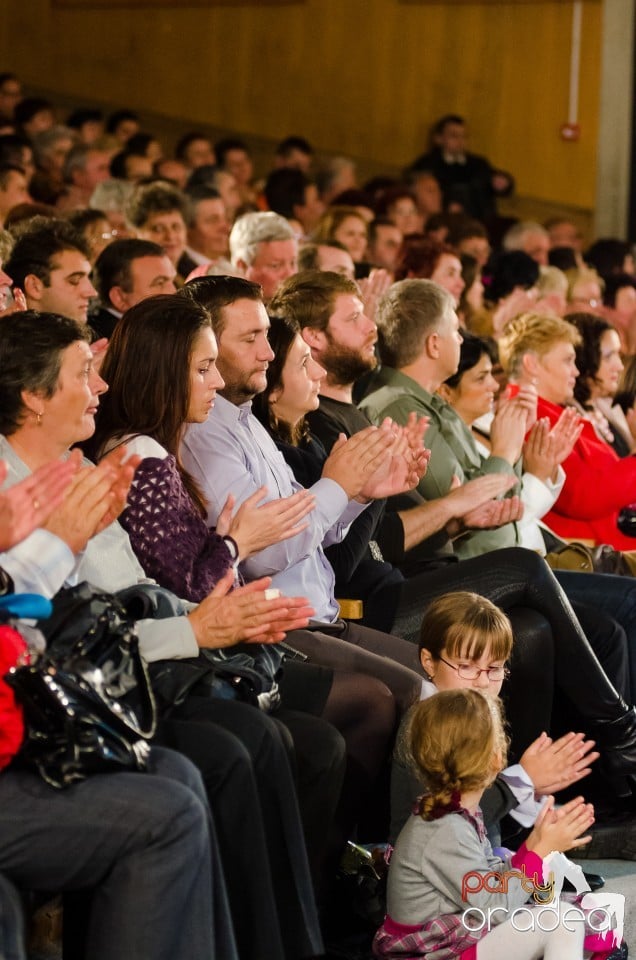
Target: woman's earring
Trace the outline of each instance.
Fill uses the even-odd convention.
[[[39,428],[42,425],[43,415],[41,412],[36,412],[36,424]]]

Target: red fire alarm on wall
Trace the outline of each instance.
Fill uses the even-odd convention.
[[[560,135],[563,140],[574,142],[580,140],[580,127],[578,123],[565,122],[560,129]]]

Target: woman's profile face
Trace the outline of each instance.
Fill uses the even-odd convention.
[[[28,402],[29,410],[42,413],[42,428],[47,431],[48,436],[56,436],[64,448],[91,437],[95,429],[95,417],[99,404],[99,395],[107,391],[107,385],[93,368],[93,358],[89,345],[82,340],[71,344],[61,352],[61,364],[57,385],[53,396],[49,398],[36,397]]]
[[[204,422],[213,408],[217,390],[224,386],[224,382],[216,365],[218,350],[214,333],[210,327],[203,327],[197,335],[194,342],[190,360],[190,392],[188,408],[187,422]]]
[[[357,216],[351,215],[344,218],[338,227],[334,232],[334,238],[345,246],[349,252],[354,262],[359,262],[363,261],[365,255],[367,244],[367,229],[366,224],[363,219]]]
[[[539,357],[536,371],[537,389],[540,396],[552,403],[562,405],[572,400],[578,371],[574,346],[567,341],[556,341],[551,348]]]
[[[613,330],[606,330],[602,335],[600,341],[600,361],[598,369],[594,377],[590,379],[591,399],[615,396],[623,369],[623,365],[620,355],[620,339],[618,333]]]
[[[499,389],[498,384],[492,374],[492,363],[488,354],[482,354],[476,365],[464,372],[457,387],[451,388],[452,396],[450,403],[465,422],[469,424],[492,410],[495,397]]]
[[[318,408],[320,383],[327,372],[312,357],[310,349],[301,336],[297,333],[289,349],[282,372],[282,385],[270,394],[270,404],[276,418],[290,425],[295,425],[307,413]]]
[[[454,254],[443,253],[439,258],[431,275],[430,279],[438,284],[448,291],[452,296],[456,306],[457,306],[465,285],[462,275],[462,269],[460,260]]]

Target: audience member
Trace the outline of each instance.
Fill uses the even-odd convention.
[[[276,147],[274,160],[276,168],[288,168],[297,169],[308,175],[313,161],[313,149],[310,144],[304,137],[292,136],[285,137]]]
[[[562,538],[590,540],[596,543],[609,543],[617,549],[631,550],[634,542],[618,530],[617,521],[618,511],[636,497],[636,463],[632,457],[620,458],[608,444],[598,438],[591,423],[586,422],[572,454],[563,462],[566,478],[562,492],[545,521]],[[539,394],[538,416],[547,418],[553,425],[560,415],[562,406],[573,399],[576,380],[576,348],[580,342],[580,335],[573,325],[562,320],[535,314],[524,314],[509,324],[499,342],[501,360],[511,380],[520,385],[534,381]]]
[[[567,298],[567,312],[595,312],[602,313],[603,301],[603,280],[595,270],[584,266],[573,270],[566,271],[566,275],[568,283]]]
[[[87,314],[91,299],[97,294],[90,280],[91,268],[88,245],[70,223],[59,220],[35,217],[17,239],[7,263],[7,270],[17,288],[23,291],[28,309],[59,314],[83,324],[87,322]]]
[[[397,185],[384,190],[375,204],[376,216],[387,217],[389,221],[395,224],[404,236],[415,233],[419,233],[423,230],[424,222],[422,217],[417,208],[414,195],[408,187],[401,185]]]
[[[0,124],[12,126],[15,122],[15,108],[22,98],[22,91],[20,79],[14,73],[8,72],[4,72],[0,74]]]
[[[101,110],[93,108],[80,108],[71,112],[66,121],[66,125],[71,129],[75,131],[78,138],[79,143],[89,146],[94,144],[104,135],[104,117]]]
[[[550,246],[549,234],[539,223],[531,221],[522,221],[512,226],[504,235],[502,244],[504,251],[523,251],[540,265],[547,265]]]
[[[212,262],[221,266],[230,266],[227,257],[229,253],[229,239],[230,227],[227,218],[224,204],[218,192],[210,187],[201,186],[190,188],[187,192],[188,203],[186,219],[188,245],[185,249],[185,253],[196,266],[208,265]]]
[[[604,279],[613,274],[624,273],[632,274],[636,272],[632,247],[630,243],[614,238],[602,238],[595,241],[584,254],[584,260],[589,265]]]
[[[488,232],[481,222],[463,217],[458,221],[452,222],[447,239],[448,244],[455,248],[459,254],[467,254],[475,258],[482,270],[489,261],[491,250]]]
[[[113,156],[109,165],[109,175],[114,179],[134,183],[147,180],[153,176],[153,163],[150,158],[139,153],[134,152],[126,147]]]
[[[13,208],[19,204],[30,202],[31,198],[29,192],[27,178],[22,167],[8,164],[0,165],[0,228],[4,227],[6,217]]]
[[[28,139],[15,134],[2,134],[0,137],[0,163],[18,167],[22,169],[29,185],[35,172],[35,167],[33,147]]]
[[[324,211],[324,205],[319,198],[316,185],[306,174],[297,168],[283,167],[274,170],[270,173],[265,184],[264,193],[269,209],[291,221],[298,221],[301,233],[306,236],[312,233]]]
[[[496,214],[496,196],[511,194],[515,183],[510,175],[500,170],[495,170],[485,158],[467,151],[467,136],[465,119],[455,114],[448,114],[439,119],[433,127],[431,138],[432,148],[429,153],[420,156],[411,164],[411,169],[431,171],[439,182],[443,193],[445,209],[462,211],[484,222],[492,221]]]
[[[182,136],[175,147],[175,159],[183,163],[187,169],[191,171],[201,166],[214,165],[216,161],[215,154],[210,139],[203,133],[192,131]]]
[[[333,199],[345,190],[354,189],[358,187],[355,162],[350,158],[342,156],[337,156],[329,159],[316,171],[316,180],[321,200],[328,205],[332,203]]]
[[[636,353],[636,277],[632,274],[619,273],[608,276],[605,282],[603,293],[604,315],[615,327],[621,339],[621,346],[625,355],[630,356]]]
[[[386,217],[378,217],[369,223],[368,232],[367,260],[375,267],[380,267],[394,274],[403,240],[403,233],[393,221]]]
[[[68,216],[68,222],[78,231],[85,241],[89,250],[89,259],[92,266],[101,252],[114,240],[116,235],[104,213],[98,209],[83,208],[71,212]]]
[[[17,132],[23,134],[31,139],[36,135],[52,128],[55,123],[55,116],[52,102],[40,97],[29,97],[20,99],[14,110],[14,119]]]
[[[297,272],[298,243],[292,228],[284,218],[273,212],[248,213],[238,219],[232,228],[229,239],[232,264],[243,272],[246,279],[261,285],[265,302],[269,301],[283,281]]]
[[[412,191],[415,198],[416,204],[425,228],[430,217],[442,212],[443,200],[441,188],[437,177],[429,170],[410,169],[405,172],[405,181]]]
[[[153,164],[161,160],[163,156],[163,149],[160,142],[153,134],[145,132],[138,131],[126,140],[126,148],[129,152],[148,158]]]
[[[336,272],[353,280],[355,276],[355,265],[347,249],[337,241],[324,244],[306,243],[299,249],[298,262],[299,270],[315,270]]]
[[[98,257],[93,272],[93,279],[100,301],[89,313],[89,324],[100,337],[110,338],[118,320],[126,311],[147,297],[175,292],[175,268],[161,246],[146,240],[134,239],[114,240]]]
[[[178,189],[167,183],[159,181],[147,184],[139,184],[132,193],[127,205],[126,212],[127,218],[136,231],[139,238],[159,243],[182,279],[196,266],[186,254],[187,232],[186,222],[187,212],[187,199]]]
[[[35,201],[55,205],[65,187],[63,171],[66,157],[73,146],[75,141],[73,131],[66,127],[60,126],[55,126],[43,131],[34,136],[33,145],[37,166],[37,170],[30,181],[30,192]]]
[[[549,219],[544,223],[544,227],[548,234],[551,249],[565,247],[573,249],[579,256],[582,252],[583,246],[583,239],[580,230],[574,222],[567,217],[561,217],[557,216]]]
[[[256,193],[252,184],[254,171],[252,159],[246,143],[242,140],[235,138],[225,138],[214,143],[214,152],[218,166],[223,171],[234,177],[239,194],[241,204],[252,203],[256,201]]]
[[[575,359],[578,373],[574,391],[574,398],[581,411],[592,423],[599,438],[610,444],[620,457],[630,454],[633,444],[629,429],[620,409],[614,410],[614,398],[618,390],[624,367],[620,356],[621,344],[619,335],[612,325],[602,318],[590,313],[572,313],[566,318],[579,332],[581,339],[575,347],[576,353]]]
[[[168,158],[163,158],[153,164],[153,175],[157,178],[171,182],[181,190],[185,190],[191,173],[190,169],[180,160]]]
[[[110,114],[106,123],[106,132],[113,137],[123,146],[124,146],[131,137],[140,131],[140,124],[139,117],[135,112],[128,109],[121,109]]]
[[[343,244],[350,254],[355,264],[363,263],[366,254],[368,239],[368,223],[355,207],[343,206],[334,206],[328,208],[321,218],[312,236],[313,241],[320,244],[329,243],[335,240]]]
[[[130,229],[125,214],[125,210],[133,189],[133,185],[117,180],[110,179],[99,182],[91,195],[88,204],[89,208],[98,210],[104,213],[116,238],[123,239],[131,236]]]
[[[441,286],[450,293],[457,307],[464,287],[461,263],[454,249],[422,234],[413,234],[405,237],[395,272],[396,280],[419,278],[430,279]]]

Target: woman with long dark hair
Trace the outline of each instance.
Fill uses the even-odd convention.
[[[207,509],[196,483],[183,468],[178,454],[181,435],[188,423],[203,422],[212,412],[216,391],[224,386],[216,367],[217,347],[207,310],[194,302],[179,296],[162,296],[143,301],[125,314],[112,337],[102,372],[110,381],[96,433],[96,445],[103,453],[121,441],[143,458],[121,520],[146,571],[188,600],[196,601],[242,560],[275,540],[271,523],[260,528],[259,540],[241,530],[241,513],[247,508],[244,520],[260,512],[248,500],[230,521],[231,503],[221,516],[229,524],[230,538],[209,531],[206,522]],[[296,734],[299,713],[331,722],[344,735],[350,761],[343,799],[336,811],[331,842],[325,842],[339,797],[327,784],[314,784],[299,795],[306,826],[308,809],[317,819],[307,831],[311,862],[320,862],[326,853],[333,857],[341,848],[359,811],[351,809],[349,780],[368,772],[371,782],[386,762],[395,726],[395,702],[388,688],[374,677],[338,671],[308,663],[284,661],[280,683],[283,711],[277,713]],[[263,652],[271,658],[283,659],[276,648],[268,647]],[[303,505],[307,495],[303,493],[290,499]],[[143,366],[146,375],[141,384],[136,373]],[[263,511],[285,502],[273,500]]]

